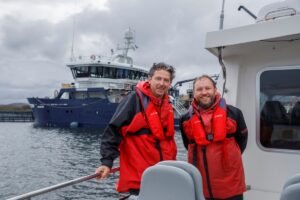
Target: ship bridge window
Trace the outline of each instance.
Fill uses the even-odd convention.
[[[87,96],[87,92],[85,91],[76,91],[74,94],[74,98],[77,99],[85,99],[89,96]]]
[[[72,71],[76,78],[81,77],[89,77],[89,67],[85,66],[81,66],[81,67],[72,68]]]
[[[266,148],[281,149],[300,150],[300,83],[299,79],[300,75],[300,69],[282,69],[280,70],[270,70],[262,72],[260,76],[260,88],[259,103],[260,107],[259,112],[260,129],[259,136],[259,141],[262,146]]]
[[[91,66],[90,69],[90,77],[99,77],[97,67],[93,66]]]
[[[99,92],[88,92],[89,97],[92,98],[102,99],[106,99],[106,97],[103,93]]]
[[[70,95],[69,92],[64,92],[60,97],[60,99],[70,99]]]
[[[112,78],[111,75],[111,70],[109,69],[112,69],[108,67],[104,67],[103,70],[103,77],[106,78]]]
[[[103,77],[103,67],[101,66],[96,66],[98,67],[94,66],[90,66],[89,69],[89,75],[90,77],[99,78]]]
[[[116,78],[119,78],[117,79],[122,78],[123,78],[123,70],[121,69],[116,69]]]

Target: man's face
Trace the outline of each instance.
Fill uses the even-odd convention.
[[[207,78],[203,78],[201,79],[196,81],[194,88],[194,96],[197,101],[202,108],[209,108],[214,102],[217,91],[212,82]]]
[[[164,70],[158,70],[154,72],[153,76],[149,78],[150,87],[152,92],[154,96],[158,98],[162,98],[164,95],[168,90],[171,85],[171,75],[168,71]]]

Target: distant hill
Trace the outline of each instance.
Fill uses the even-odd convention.
[[[19,112],[31,111],[31,108],[29,104],[23,103],[13,103],[5,105],[0,105],[0,111],[21,111]]]

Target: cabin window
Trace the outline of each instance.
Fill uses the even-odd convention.
[[[65,92],[61,95],[60,99],[69,99],[70,95],[69,96],[69,92]]]
[[[96,92],[92,91],[94,92],[88,92],[90,98],[106,99],[104,98],[106,98],[104,94],[100,92]]]
[[[103,67],[101,66],[96,68],[98,68],[98,73],[100,78],[103,77]]]
[[[86,99],[87,97],[87,92],[85,91],[76,91],[74,94],[74,98],[77,99]]]
[[[109,68],[108,67],[104,67],[103,70],[103,77],[105,78],[109,78]]]
[[[124,74],[123,75],[124,77],[122,78],[127,78],[128,80],[129,76],[129,70],[125,69],[124,70]]]
[[[91,66],[90,69],[90,77],[98,77],[98,75],[97,68],[95,66]]]
[[[110,73],[109,77],[110,75],[110,78],[116,78],[116,69],[114,68],[110,68],[109,73]]]
[[[300,150],[300,77],[300,69],[292,69],[286,70],[270,70],[262,72],[260,76],[260,88],[259,103],[260,107],[259,111],[260,117],[260,129],[259,140],[261,145],[266,148]]]
[[[122,78],[123,78],[123,70],[121,69],[116,69],[116,78],[119,78],[117,79]]]

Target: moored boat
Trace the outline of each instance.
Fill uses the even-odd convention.
[[[133,64],[133,59],[127,55],[129,50],[135,50],[136,46],[134,42],[134,32],[130,29],[125,32],[124,40],[125,40],[124,46],[117,49],[122,50],[122,54],[113,54],[109,57],[97,55],[93,55],[86,57],[80,56],[76,57],[72,56],[67,66],[71,71],[75,82],[71,84],[64,84],[60,90],[55,92],[54,98],[40,98],[36,97],[28,98],[30,105],[31,103],[36,126],[57,127],[81,127],[104,128],[108,123],[121,99],[134,89],[135,85],[141,80],[145,80],[148,76],[148,71],[146,68],[139,66]]]

